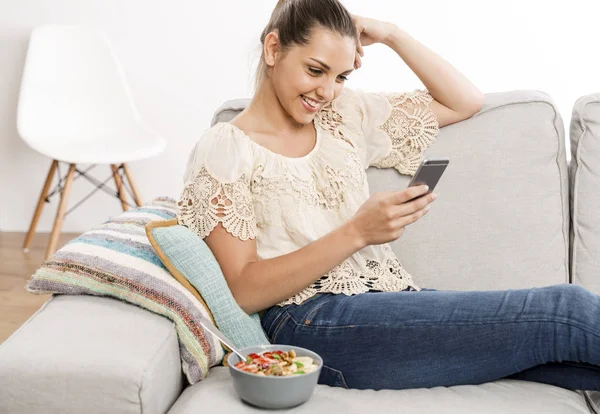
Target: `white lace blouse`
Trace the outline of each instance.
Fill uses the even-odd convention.
[[[370,196],[365,170],[371,166],[382,168],[395,167],[401,174],[414,175],[423,157],[423,151],[435,140],[440,127],[428,105],[433,99],[426,89],[397,94],[378,94],[346,89],[341,95],[318,112],[314,122],[317,133],[316,145],[310,153],[300,158],[291,158],[273,152],[252,141],[243,131],[229,123],[217,123],[201,137],[190,156],[185,175],[185,187],[178,204],[178,221],[204,238],[221,222],[228,232],[242,240],[256,239],[258,258],[263,260],[293,252],[318,239],[346,222]],[[399,291],[410,287],[420,290],[387,244],[368,246],[357,252],[306,288],[278,305],[298,304],[317,293],[329,292],[350,295],[370,291]]]

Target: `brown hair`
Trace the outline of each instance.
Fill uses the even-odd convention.
[[[269,22],[261,34],[260,39],[263,49],[257,70],[255,88],[259,85],[264,75],[266,68],[264,57],[264,42],[267,35],[273,31],[277,31],[282,52],[284,52],[294,45],[302,46],[308,44],[310,33],[316,25],[344,36],[348,36],[358,41],[356,29],[349,11],[337,0],[279,0],[272,14]]]

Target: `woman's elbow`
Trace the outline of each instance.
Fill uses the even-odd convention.
[[[474,115],[480,111],[483,106],[485,99],[485,95],[480,92],[476,94],[476,96],[471,99],[471,103],[468,108],[467,113],[469,113],[469,117],[473,116]]]

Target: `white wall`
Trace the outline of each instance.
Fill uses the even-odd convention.
[[[168,149],[160,156],[130,165],[145,200],[161,195],[177,197],[182,188],[181,179],[188,153],[199,136],[208,126],[214,109],[227,99],[250,96],[252,71],[258,55],[258,38],[277,0],[170,0],[0,0],[0,230],[5,231],[26,231],[51,161],[28,148],[18,137],[15,126],[16,104],[29,32],[35,26],[47,23],[80,23],[98,26],[106,31],[125,69],[142,116],[168,139]],[[568,129],[572,105],[579,96],[599,91],[596,20],[600,7],[597,0],[550,1],[532,0],[494,2],[470,0],[422,0],[416,1],[346,0],[345,4],[354,13],[392,21],[454,65],[486,93],[519,89],[535,89],[547,92],[558,105]],[[422,86],[419,80],[392,51],[381,45],[367,47],[362,69],[352,76],[347,86],[377,91],[409,90]],[[81,232],[120,212],[120,204],[105,193],[99,192],[66,219],[63,230]],[[50,231],[58,201],[57,197],[46,207],[38,227],[39,231]],[[74,183],[71,206],[93,187],[81,178]],[[96,178],[108,178],[108,167],[96,167]]]

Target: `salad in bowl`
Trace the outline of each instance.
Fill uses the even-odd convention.
[[[257,407],[274,409],[287,408],[299,405],[309,400],[316,388],[323,363],[322,358],[314,352],[301,347],[286,345],[271,344],[244,348],[241,350],[246,357],[243,361],[235,352],[226,357],[235,390],[242,400]]]

